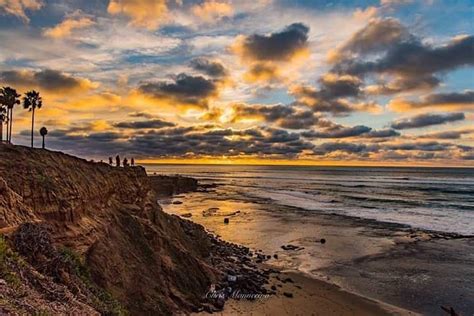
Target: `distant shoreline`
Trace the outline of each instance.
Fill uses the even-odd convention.
[[[244,166],[267,167],[276,167],[283,168],[287,167],[296,168],[338,168],[372,168],[395,169],[412,169],[416,168],[431,169],[461,169],[474,170],[474,166],[448,166],[444,167],[440,166],[410,165],[412,166],[384,165],[379,166],[359,165],[315,165],[307,164],[309,165],[297,164],[241,164],[237,163],[227,164],[205,163],[176,163],[168,162],[164,163],[158,162],[148,163],[142,163],[138,161],[137,164],[141,165],[145,167],[148,165],[166,165],[189,166],[230,166]]]

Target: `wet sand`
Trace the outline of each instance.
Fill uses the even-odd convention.
[[[277,293],[269,298],[255,301],[241,300],[229,300],[225,306],[224,311],[216,314],[220,315],[368,315],[418,315],[414,313],[392,306],[371,300],[342,290],[338,287],[330,283],[308,277],[307,275],[297,272],[285,272],[278,275],[279,279],[272,278],[271,285],[275,286]],[[290,278],[293,282],[284,282],[280,281]]]
[[[454,235],[414,230],[406,226],[331,214],[320,214],[274,204],[268,201],[230,194],[218,189],[212,192],[197,192],[160,201],[167,212],[183,216],[202,225],[225,240],[246,246],[272,257],[265,263],[289,272],[292,279],[299,280],[294,284],[283,284],[284,288],[277,287],[277,295],[265,301],[228,301],[222,315],[319,315],[365,315],[408,314],[412,311],[437,315],[443,315],[440,305],[454,306],[457,311],[467,312],[474,306],[467,300],[474,286],[468,281],[474,279],[473,263],[474,245],[471,239],[456,239]],[[448,272],[453,269],[460,271],[455,282],[450,284],[447,275],[443,279],[442,271]],[[443,265],[436,249],[442,249],[443,254],[453,260]],[[281,294],[290,290],[294,297],[288,298]],[[296,249],[284,250],[284,245],[293,245]],[[448,243],[442,248],[437,247],[444,242]],[[463,275],[467,277],[464,281],[458,278]],[[325,244],[320,243],[321,238],[326,240]],[[229,220],[228,224],[223,223],[225,218]],[[456,286],[456,290],[451,290],[451,286]]]

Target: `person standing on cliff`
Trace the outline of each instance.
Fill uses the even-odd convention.
[[[131,166],[135,166],[135,162],[133,156],[131,159]]]
[[[127,158],[124,158],[123,161],[123,167],[128,167],[128,162]]]
[[[118,154],[116,157],[116,166],[119,167],[120,167],[120,157]]]
[[[109,165],[113,166],[111,165],[113,165],[113,161],[112,157],[109,157]]]

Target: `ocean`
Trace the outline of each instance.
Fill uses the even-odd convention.
[[[309,216],[314,212],[336,214],[384,222],[404,224],[416,228],[467,235],[474,235],[474,169],[464,168],[412,168],[370,167],[272,166],[216,165],[171,165],[149,164],[144,166],[149,174],[179,174],[197,178],[203,184],[219,183],[222,190],[231,192],[235,195],[271,200],[274,204],[296,207],[306,211]]]
[[[466,237],[474,235],[474,169],[438,168],[326,167],[214,165],[146,165],[147,172],[171,175],[179,174],[197,178],[208,189],[159,200],[165,212],[188,218],[225,240],[246,246],[272,256],[270,264],[291,271],[299,271],[309,276],[336,284],[348,291],[428,315],[441,315],[440,305],[455,306],[460,313],[469,314],[474,310],[474,289],[474,238]],[[285,245],[297,246],[297,250],[285,250]],[[226,217],[230,222],[224,223]]]

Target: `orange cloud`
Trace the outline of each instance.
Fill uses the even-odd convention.
[[[262,81],[267,82],[281,79],[281,72],[278,66],[273,63],[269,62],[267,63],[257,63],[253,64],[250,68],[244,75],[244,79],[249,82],[257,82]]]
[[[232,5],[230,3],[222,1],[211,0],[198,5],[193,6],[192,9],[193,14],[201,19],[206,22],[212,22],[216,20],[222,19],[224,17],[232,16],[234,12]]]
[[[0,15],[3,11],[7,14],[13,15],[21,19],[28,24],[29,19],[26,14],[25,10],[37,10],[41,9],[43,5],[43,1],[39,0],[0,0]]]
[[[130,18],[132,25],[153,30],[157,28],[168,20],[168,8],[166,0],[110,0],[107,10],[109,14],[116,15],[124,15]]]
[[[55,26],[51,28],[46,29],[43,34],[46,36],[54,38],[62,38],[67,37],[71,34],[73,30],[84,28],[94,25],[95,23],[90,17],[80,16],[80,13],[77,13],[65,18],[62,22]]]

